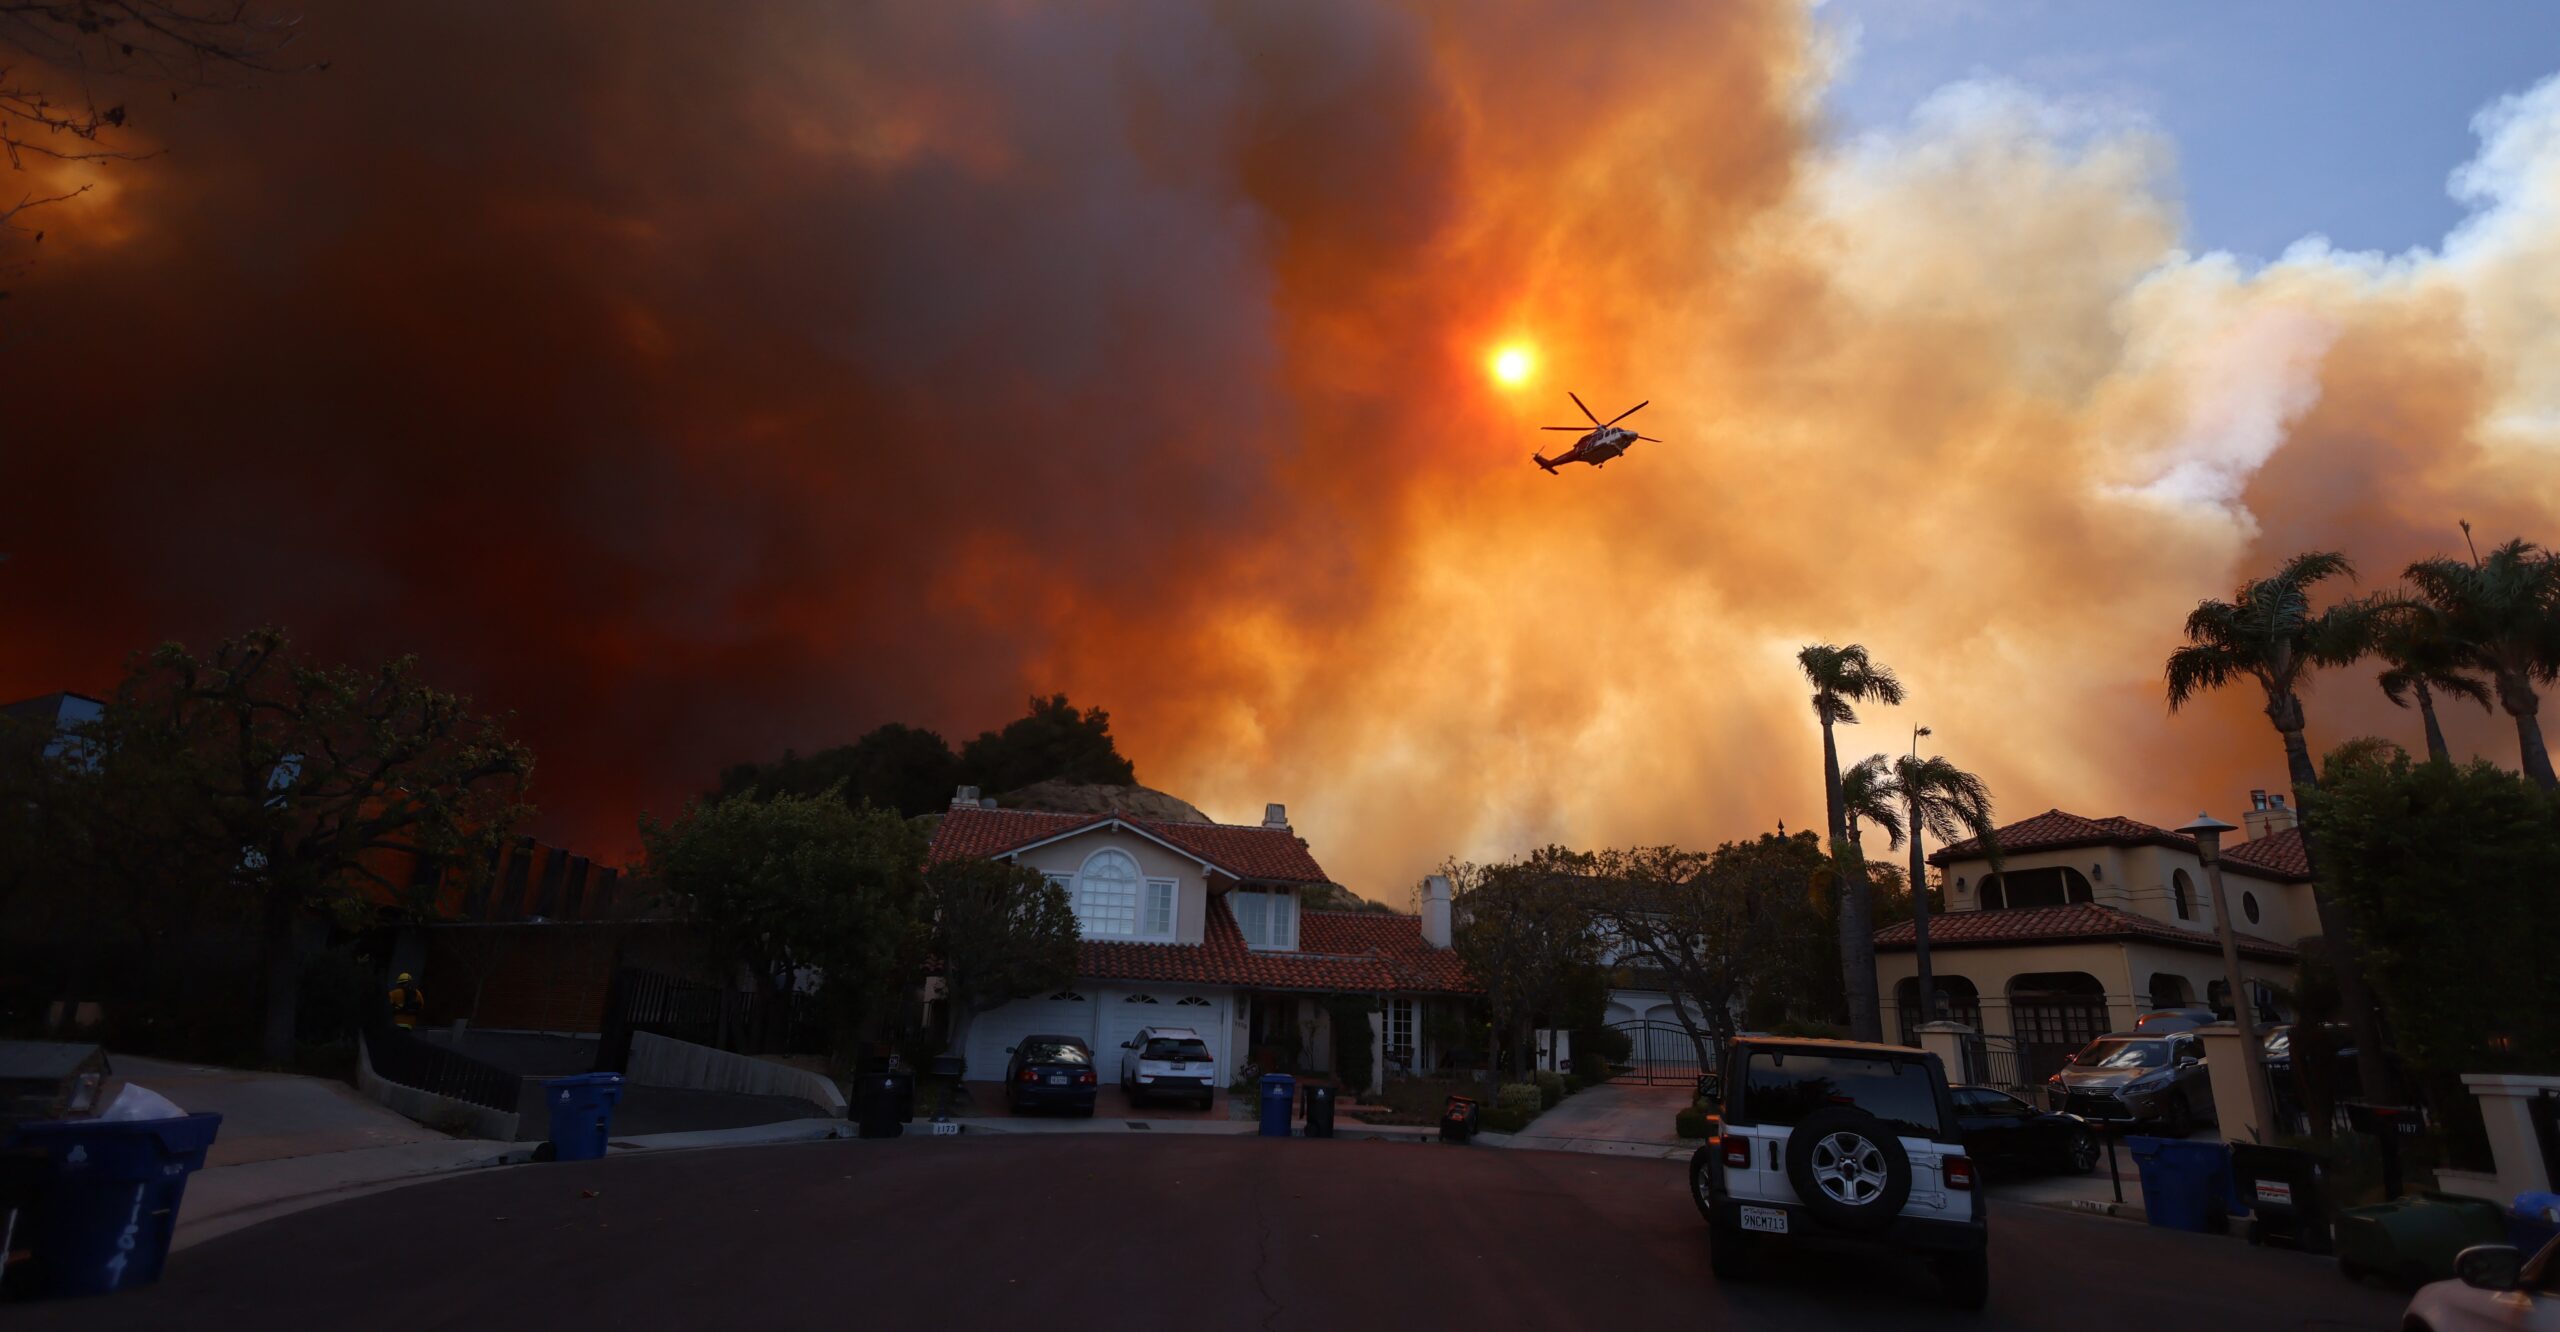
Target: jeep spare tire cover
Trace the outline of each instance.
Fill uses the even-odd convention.
[[[1785,1154],[1787,1175],[1801,1203],[1814,1218],[1842,1230],[1864,1231],[1882,1228],[1899,1215],[1910,1193],[1913,1167],[1890,1125],[1861,1110],[1839,1106],[1814,1112],[1793,1127]]]

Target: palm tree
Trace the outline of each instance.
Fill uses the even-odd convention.
[[[1851,863],[1858,853],[1849,841],[1834,726],[1857,723],[1853,705],[1860,702],[1901,703],[1904,690],[1890,669],[1872,662],[1864,646],[1816,644],[1801,648],[1797,662],[1814,691],[1810,701],[1822,725],[1828,834],[1835,867]],[[1872,912],[1861,860],[1854,861],[1862,867],[1854,875],[1834,868],[1845,994],[1853,1036],[1871,1042],[1881,1037],[1880,1010],[1876,988]]]
[[[2550,684],[2560,672],[2560,558],[2532,543],[2516,538],[2469,564],[2445,557],[2410,564],[2405,574],[2428,603],[2444,614],[2450,634],[2466,646],[2471,665],[2490,674],[2501,706],[2516,722],[2523,772],[2546,790],[2560,788],[2538,721],[2537,683]]]
[[[2377,679],[2389,701],[2405,709],[2413,696],[2422,717],[2428,753],[2433,761],[2451,762],[2450,752],[2440,727],[2434,704],[2436,693],[2473,701],[2485,710],[2491,705],[2488,687],[2462,670],[2473,661],[2466,645],[2452,635],[2445,613],[2427,604],[2411,604],[2379,634],[2373,651],[2390,665]]]
[[[2310,589],[2331,577],[2353,577],[2351,562],[2336,552],[2305,552],[2287,561],[2275,574],[2242,584],[2231,601],[2202,600],[2184,624],[2187,643],[2169,654],[2165,670],[2166,697],[2172,713],[2207,691],[2246,680],[2263,690],[2266,714],[2283,739],[2296,806],[2306,807],[2305,797],[2318,790],[2318,778],[2304,738],[2304,711],[2300,696],[2316,667],[2347,665],[2370,651],[2376,633],[2395,612],[2393,602],[2350,598],[2316,614],[2310,608]],[[2311,828],[2299,828],[2306,858],[2313,875],[2312,894],[2344,1008],[2357,1034],[2359,1067],[2369,1094],[2391,1087],[2380,1034],[2356,953],[2350,914],[2319,885]]]
[[[1926,834],[1936,834],[1944,845],[1968,836],[1979,839],[1995,873],[2003,867],[1989,790],[1979,777],[1954,766],[1942,756],[1918,757],[1917,739],[1930,733],[1926,727],[1915,730],[1913,753],[1895,761],[1891,785],[1906,807],[1918,982],[1923,1022],[1936,1020],[1936,1006],[1928,934],[1929,907],[1925,890],[1923,840]]]

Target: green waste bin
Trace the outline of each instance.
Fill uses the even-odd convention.
[[[2429,1191],[2386,1203],[2343,1209],[2334,1227],[2334,1245],[2340,1272],[2354,1280],[2371,1273],[2411,1287],[2454,1276],[2454,1260],[2462,1250],[2473,1245],[2503,1243],[2506,1238],[2505,1215],[2499,1207],[2484,1200]]]

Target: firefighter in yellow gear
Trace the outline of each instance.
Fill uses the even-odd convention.
[[[395,1025],[404,1029],[415,1029],[424,1017],[425,1005],[422,990],[417,986],[409,972],[401,972],[387,996]]]

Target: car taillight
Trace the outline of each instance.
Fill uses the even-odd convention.
[[[1034,1068],[1024,1067],[1018,1076],[1018,1081],[1026,1083],[1036,1083],[1039,1079],[1039,1074]]]
[[[1725,1141],[1723,1157],[1725,1163],[1729,1168],[1748,1169],[1750,1165],[1750,1151],[1748,1139],[1728,1137]]]
[[[1094,1085],[1097,1081],[1097,1076],[1091,1069],[1078,1073],[1075,1080],[1078,1085]]]
[[[1943,1166],[1945,1184],[1950,1190],[1969,1191],[1974,1188],[1974,1167],[1969,1158],[1964,1156],[1953,1156],[1944,1159]]]

